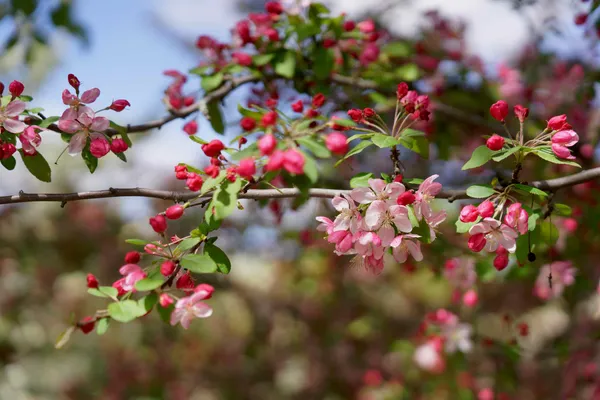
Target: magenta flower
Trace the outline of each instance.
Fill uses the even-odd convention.
[[[521,203],[512,203],[508,208],[507,213],[504,219],[504,223],[512,228],[517,230],[521,235],[525,234],[528,230],[528,220],[529,216],[527,212],[523,209]]]
[[[135,264],[126,264],[119,269],[119,273],[125,277],[122,279],[122,283],[121,287],[126,291],[134,291],[136,282],[146,278],[147,274],[143,270],[142,268]]]
[[[19,137],[24,154],[35,155],[37,152],[36,148],[41,144],[41,137],[38,131],[44,131],[46,130],[36,126],[28,126]]]
[[[499,246],[505,247],[508,252],[513,253],[516,251],[516,239],[518,236],[517,232],[509,226],[500,223],[500,221],[490,218],[486,218],[470,228],[469,234],[473,236],[479,235],[483,235],[485,242],[484,248],[489,252],[495,252]]]
[[[22,132],[26,129],[27,125],[25,123],[14,118],[19,116],[26,108],[26,104],[19,100],[14,100],[4,107],[0,108],[0,124],[9,132],[14,133],[18,133]]]
[[[370,231],[378,231],[378,234],[381,239],[384,246],[389,246],[395,235],[394,225],[399,231],[407,233],[411,232],[413,227],[408,215],[408,210],[406,206],[398,205],[389,206],[389,204],[382,200],[376,200],[370,204],[366,212],[364,220],[364,224]]]
[[[419,240],[413,240],[420,237],[419,235],[411,234],[407,234],[405,235],[399,235],[393,239],[390,245],[393,249],[393,254],[394,258],[398,263],[402,263],[406,262],[409,254],[412,256],[415,261],[423,261],[423,255],[421,251],[420,244]]]
[[[353,234],[358,231],[362,218],[353,200],[348,195],[343,195],[343,197],[339,196],[335,196],[332,200],[333,207],[340,213],[335,219],[333,223],[333,230],[336,231],[343,230],[341,231],[350,230]]]
[[[210,292],[203,290],[193,294],[193,295],[185,297],[177,301],[174,311],[172,312],[170,321],[171,325],[175,325],[179,322],[186,329],[188,329],[192,320],[195,318],[206,318],[211,316],[213,311],[211,307],[202,301],[210,297]]]
[[[572,130],[564,130],[556,133],[552,136],[551,143],[552,141],[551,147],[556,156],[560,158],[567,159],[575,159],[568,148],[574,145],[578,142],[579,138],[576,132]]]
[[[435,174],[429,177],[422,182],[419,187],[415,194],[416,200],[413,206],[416,218],[420,221],[423,216],[428,217],[432,215],[432,210],[429,203],[433,200],[436,195],[440,192],[442,188],[441,184],[433,181],[440,175]]]
[[[374,201],[379,200],[384,201],[390,205],[395,205],[397,199],[400,194],[404,193],[405,187],[400,183],[394,182],[387,184],[383,179],[369,179],[368,181],[369,187],[354,188],[351,193],[352,199],[361,204],[368,204]]]
[[[572,285],[575,281],[576,270],[570,261],[557,261],[551,264],[547,264],[542,267],[536,280],[533,291],[536,296],[544,300],[559,297],[567,286]],[[552,287],[550,287],[549,275],[552,274]]]
[[[74,134],[71,138],[68,149],[70,155],[75,155],[81,152],[86,145],[89,137],[92,140],[102,139],[107,140],[101,132],[107,130],[110,123],[108,119],[104,117],[96,117],[94,112],[89,107],[80,107],[78,112],[71,108],[65,111],[58,122],[58,127],[63,131],[69,133]]]
[[[67,89],[62,92],[62,98],[63,104],[68,105],[73,108],[77,108],[81,104],[90,104],[94,102],[98,98],[100,94],[100,90],[97,88],[94,88],[87,90],[79,97],[73,94]]]

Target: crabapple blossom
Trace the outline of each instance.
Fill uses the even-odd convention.
[[[23,101],[17,100],[13,100],[5,106],[0,108],[0,125],[9,132],[16,134],[22,132],[26,129],[27,125],[23,122],[18,120],[18,116],[26,109],[26,105]]]
[[[62,98],[63,104],[70,106],[72,108],[76,109],[82,104],[86,105],[94,102],[98,98],[100,94],[100,90],[97,88],[94,88],[84,91],[80,97],[71,93],[67,88],[62,93]]]
[[[358,232],[360,225],[362,221],[362,217],[353,200],[350,196],[345,195],[341,196],[335,196],[332,200],[332,204],[339,214],[335,219],[333,223],[333,231],[348,230],[353,234]]]
[[[181,205],[177,204],[167,208],[165,212],[165,216],[169,219],[174,220],[178,219],[183,215],[185,208]]]
[[[521,203],[513,203],[508,207],[507,212],[504,218],[504,223],[509,226],[518,231],[521,235],[525,234],[528,230],[528,220],[529,216],[527,212],[523,209]]]
[[[479,213],[477,207],[476,207],[472,205],[468,205],[464,207],[463,208],[460,213],[460,221],[464,223],[466,223],[475,222],[479,217]]]
[[[445,360],[442,356],[438,345],[432,341],[430,341],[418,346],[413,355],[413,360],[418,367],[432,373],[440,373],[444,371],[446,366]]]
[[[503,123],[505,119],[508,114],[508,105],[505,101],[501,100],[499,100],[499,101],[493,104],[490,108],[490,112],[493,118]]]
[[[474,247],[479,248],[480,243],[479,240],[483,239],[483,245],[488,252],[494,252],[500,245],[507,249],[509,253],[514,253],[516,250],[516,239],[519,235],[515,230],[499,221],[492,218],[484,218],[484,219],[470,228],[469,233],[472,237],[479,235],[483,235],[483,237],[477,236],[479,245]]]
[[[253,158],[245,158],[240,161],[236,171],[238,175],[245,179],[250,180],[254,177],[253,176],[256,172],[256,167],[255,162]]]
[[[131,251],[126,254],[124,259],[126,264],[136,264],[140,261],[141,257],[140,253],[136,251]]]
[[[257,146],[260,151],[261,155],[265,156],[266,155],[270,155],[275,150],[277,143],[276,139],[275,139],[274,135],[270,134],[269,134],[262,136],[258,141]]]
[[[504,138],[498,135],[494,134],[486,141],[486,145],[490,150],[495,151],[501,150],[503,147],[505,142]]]
[[[128,148],[128,144],[124,140],[120,138],[116,138],[111,141],[110,145],[110,149],[113,153],[117,154],[125,152]]]
[[[379,236],[381,237],[385,246],[389,246],[394,236],[394,226],[401,232],[407,233],[412,231],[412,224],[409,218],[408,210],[406,206],[396,205],[389,206],[385,201],[380,200],[376,200],[369,205],[365,214],[364,224],[370,231],[378,231]]]
[[[99,158],[103,157],[110,152],[110,144],[107,139],[102,136],[101,137],[97,137],[90,141],[90,152],[94,157]]]
[[[126,264],[119,269],[119,273],[125,277],[120,280],[122,282],[121,285],[122,289],[127,292],[131,291],[135,291],[135,283],[147,277],[147,275],[142,268],[135,264]]]
[[[98,280],[97,279],[93,274],[89,273],[88,272],[86,279],[88,288],[98,288],[99,286]]]
[[[430,206],[430,203],[441,190],[443,186],[439,183],[433,181],[440,176],[436,174],[429,177],[422,182],[415,194],[416,198],[415,202],[413,206],[417,220],[421,220],[423,216],[427,217],[432,215],[433,212]]]
[[[411,234],[406,234],[404,235],[398,235],[391,241],[390,245],[393,249],[393,255],[395,260],[399,263],[404,263],[408,258],[409,253],[415,261],[423,261],[423,255],[420,246],[420,241],[414,240],[420,237],[419,235]]]
[[[24,84],[19,81],[13,80],[9,85],[9,91],[13,97],[20,97],[24,90]]]
[[[149,218],[149,223],[152,227],[155,232],[159,233],[163,233],[167,229],[167,225],[166,218],[162,215],[159,214],[154,217]]]
[[[160,267],[160,271],[163,276],[167,277],[171,275],[175,270],[176,268],[176,264],[172,261],[171,260],[167,260],[162,263]]]
[[[347,153],[349,146],[347,142],[347,139],[345,135],[339,132],[333,132],[326,136],[325,143],[327,148],[333,153],[339,155],[343,155]]]
[[[553,135],[551,139],[551,146],[552,150],[557,157],[571,160],[575,158],[571,153],[568,147],[574,146],[579,140],[577,133],[572,130],[561,130]]]
[[[394,182],[389,184],[381,179],[369,179],[368,182],[369,187],[364,187],[356,188],[351,191],[351,196],[353,200],[361,204],[368,204],[376,200],[380,200],[384,201],[390,206],[396,204],[397,198],[400,194],[404,193],[405,189],[403,184]]]
[[[206,318],[211,316],[213,311],[212,308],[203,301],[208,298],[207,291],[200,291],[189,296],[179,299],[175,305],[175,308],[171,315],[170,324],[175,326],[178,322],[186,329],[188,329],[192,320],[195,318]]]
[[[555,116],[550,119],[547,124],[547,128],[554,131],[561,131],[567,122],[567,116],[564,114],[561,115]]]
[[[477,208],[477,211],[479,215],[483,218],[488,218],[493,216],[495,210],[495,206],[490,200],[486,200],[480,204]]]
[[[444,271],[444,276],[454,288],[462,290],[467,290],[471,288],[475,285],[477,278],[477,274],[475,268],[475,260],[471,258],[457,258],[446,261]]]
[[[120,112],[124,110],[127,107],[132,105],[127,100],[123,99],[117,99],[119,100],[114,100],[109,107],[112,110],[116,112]]]
[[[62,115],[58,123],[59,128],[65,132],[73,135],[70,139],[68,149],[69,154],[73,156],[79,153],[83,150],[87,143],[88,137],[92,140],[99,139],[107,140],[101,132],[105,131],[109,126],[109,120],[104,117],[97,117],[93,111],[89,107],[81,106],[77,112],[72,108],[67,109]]]
[[[174,300],[169,294],[165,293],[161,293],[159,297],[159,303],[161,306],[161,307],[165,308],[169,306],[174,303]]]
[[[36,126],[28,126],[19,137],[21,143],[21,147],[24,153],[30,155],[34,155],[37,153],[37,149],[41,143],[41,137],[38,131],[47,131],[43,129]]]

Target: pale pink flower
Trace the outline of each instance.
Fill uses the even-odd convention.
[[[433,212],[428,216],[424,216],[425,222],[429,225],[430,229],[430,238],[432,242],[437,238],[436,230],[439,225],[446,220],[447,214],[446,210],[442,210],[434,214]]]
[[[556,133],[552,136],[551,143],[551,147],[556,156],[560,158],[567,159],[575,159],[568,148],[574,145],[578,142],[579,138],[576,132],[572,130],[563,130]]]
[[[484,249],[489,252],[495,252],[500,244],[504,248],[509,252],[513,254],[516,250],[516,239],[519,235],[515,230],[499,221],[492,218],[484,218],[484,219],[470,228],[469,233],[471,235],[476,235],[480,234],[484,235],[485,241],[486,241]]]
[[[417,239],[421,236],[413,234],[407,234],[405,235],[399,235],[393,239],[390,245],[393,249],[393,254],[394,258],[398,263],[402,263],[406,262],[409,254],[417,261],[423,261],[423,255],[420,248],[420,242],[413,239]]]
[[[326,232],[327,234],[328,235],[332,233],[334,229],[334,223],[329,218],[322,216],[318,216],[320,217],[316,217],[316,220],[321,223],[317,226],[317,230],[322,232]]]
[[[40,128],[36,126],[28,126],[19,137],[24,154],[35,155],[37,152],[36,148],[41,144],[41,137],[38,131],[45,131],[45,129]]]
[[[119,269],[119,273],[125,277],[122,280],[122,288],[126,291],[134,291],[136,282],[145,278],[147,275],[142,268],[135,264],[126,264]]]
[[[358,230],[362,217],[354,202],[350,196],[344,195],[342,196],[335,196],[332,200],[333,207],[340,213],[335,219],[333,225],[333,231],[343,230],[341,231],[350,230],[354,235]]]
[[[456,258],[446,263],[446,267],[444,270],[444,275],[445,277],[453,287],[463,290],[467,290],[473,287],[477,279],[477,274],[475,268],[475,260],[471,258],[463,259],[465,258]]]
[[[445,351],[451,354],[459,350],[464,353],[468,353],[472,350],[473,344],[471,340],[472,328],[470,324],[462,323],[447,325],[442,326],[442,333],[445,339]]]
[[[19,116],[25,109],[27,104],[22,101],[18,100],[13,100],[4,107],[0,108],[0,124],[9,132],[14,133],[18,133],[22,132],[26,129],[27,125],[25,123],[14,118]]]
[[[534,294],[541,299],[547,300],[551,298],[555,298],[560,296],[566,287],[572,285],[575,281],[576,270],[570,261],[556,261],[551,264],[547,264],[541,267],[539,274],[534,285]],[[550,274],[552,278],[551,281],[552,283],[550,288]]]
[[[336,247],[335,253],[339,255],[348,254],[352,248],[354,241],[354,235],[348,230],[346,231],[335,231],[330,234],[328,238],[328,243],[335,243]]]
[[[442,187],[440,183],[434,181],[439,175],[436,174],[429,177],[422,182],[415,194],[416,198],[413,207],[417,220],[421,220],[423,216],[428,217],[433,213],[429,203],[433,200],[436,195],[441,191]]]
[[[381,238],[374,232],[358,232],[358,237],[355,243],[355,249],[359,255],[366,256],[373,256],[377,259],[381,259],[384,253],[384,249]]]
[[[66,88],[62,93],[62,98],[63,104],[68,105],[71,107],[76,108],[81,104],[91,104],[97,99],[100,94],[100,90],[97,88],[93,88],[83,92],[80,98],[76,96],[78,95],[73,94]]]
[[[170,321],[171,325],[175,325],[179,322],[186,329],[188,329],[192,320],[195,318],[206,318],[211,316],[213,311],[211,307],[202,301],[210,297],[207,291],[200,291],[190,296],[185,297],[178,300],[172,313]]]
[[[512,203],[508,208],[507,213],[504,219],[504,223],[512,228],[517,230],[521,235],[525,234],[528,230],[528,220],[529,216],[527,212],[523,209],[521,203]]]
[[[404,185],[398,182],[394,182],[387,184],[383,179],[369,179],[368,181],[369,187],[354,188],[351,192],[351,197],[357,202],[361,204],[368,204],[377,200],[385,201],[388,205],[396,205],[396,200],[400,194],[404,193],[405,189]]]
[[[439,373],[444,371],[445,367],[445,362],[440,353],[439,345],[433,341],[429,341],[417,347],[413,355],[413,360],[419,368],[430,372]]]
[[[384,246],[389,246],[395,235],[394,225],[401,232],[410,233],[413,227],[408,215],[408,210],[406,206],[398,205],[389,206],[389,204],[382,200],[376,200],[370,204],[366,212],[364,220],[364,225],[370,230],[378,232]]]
[[[104,135],[100,133],[108,129],[110,123],[108,119],[104,117],[96,117],[94,112],[89,107],[80,107],[78,111],[70,108],[65,111],[58,122],[58,127],[63,131],[69,133],[74,134],[71,138],[68,149],[70,155],[75,155],[81,152],[87,143],[88,137],[92,140],[97,139],[105,139]]]

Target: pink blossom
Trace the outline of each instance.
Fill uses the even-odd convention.
[[[413,206],[416,218],[420,221],[424,215],[426,218],[432,214],[432,210],[429,203],[433,200],[436,195],[441,191],[442,187],[440,183],[434,181],[439,175],[436,174],[429,177],[422,182],[419,187],[416,193],[416,200]]]
[[[316,227],[318,231],[326,232],[328,236],[330,234],[334,231],[334,223],[329,218],[321,216],[317,217],[316,216],[316,220],[321,223]]]
[[[41,143],[41,138],[40,134],[35,130],[42,131],[46,130],[35,126],[28,126],[19,137],[24,154],[33,155],[37,153],[36,149]]]
[[[528,230],[528,220],[529,216],[527,212],[523,209],[521,203],[512,203],[508,208],[507,213],[504,219],[504,223],[512,228],[516,229],[521,235],[525,234]]]
[[[184,297],[177,301],[174,311],[172,312],[170,321],[171,325],[175,325],[179,322],[186,329],[188,329],[192,320],[195,318],[206,318],[211,316],[213,311],[211,307],[202,301],[209,297],[206,291],[200,291],[190,296]]]
[[[472,328],[470,324],[462,323],[455,323],[457,324],[445,325],[442,328],[442,334],[445,339],[445,351],[448,353],[454,353],[458,350],[464,353],[468,353],[472,350],[473,344],[470,338],[472,334]]]
[[[358,231],[362,217],[352,198],[344,194],[343,196],[335,196],[332,200],[333,207],[340,213],[335,219],[333,225],[333,230],[336,231],[343,230],[341,231],[349,230],[353,234]]]
[[[358,232],[358,237],[355,244],[355,248],[358,254],[364,256],[372,256],[376,259],[381,259],[384,253],[384,249],[381,238],[374,232]]]
[[[94,112],[90,108],[83,106],[77,111],[71,108],[66,110],[62,115],[58,123],[59,128],[66,133],[74,134],[71,138],[68,150],[70,155],[75,155],[81,152],[87,143],[88,137],[92,140],[99,139],[106,139],[101,132],[105,131],[109,126],[109,120],[104,117],[96,117]]]
[[[463,290],[467,290],[473,287],[477,279],[477,275],[475,269],[475,262],[472,258],[462,259],[457,258],[452,260],[452,263],[447,263],[444,272],[445,277],[453,287]]]
[[[4,107],[0,108],[0,124],[9,132],[14,133],[18,133],[22,132],[26,129],[27,125],[25,123],[14,118],[19,116],[26,108],[26,103],[19,100],[13,100]]]
[[[517,232],[509,226],[500,223],[500,221],[490,218],[484,218],[484,219],[469,229],[469,234],[473,236],[480,234],[484,235],[485,241],[486,241],[485,246],[486,251],[490,252],[494,252],[500,245],[507,249],[510,253],[514,253],[516,250],[516,239],[518,236]]]
[[[441,357],[440,350],[434,341],[429,341],[424,344],[419,346],[415,351],[413,356],[413,360],[418,367],[429,372],[440,373],[445,370],[445,360]]]
[[[476,207],[472,205],[468,205],[464,207],[463,208],[460,213],[460,220],[461,222],[466,223],[475,222],[479,216],[479,213]]]
[[[283,168],[292,174],[298,175],[302,175],[304,172],[305,159],[302,153],[295,149],[289,149],[284,152],[283,157]]]
[[[388,184],[382,179],[369,179],[368,181],[369,187],[356,188],[352,190],[351,197],[357,202],[361,204],[368,204],[376,200],[380,200],[384,201],[390,205],[395,205],[397,200],[398,196],[404,192],[405,188],[403,184],[395,182]]]
[[[426,224],[430,226],[430,237],[431,241],[435,240],[437,236],[436,233],[436,229],[440,224],[446,220],[447,214],[445,210],[438,211],[440,212],[430,214],[429,216],[425,216],[425,220]]]
[[[147,275],[142,268],[135,264],[126,264],[119,269],[119,273],[124,276],[121,286],[126,291],[135,291],[135,283],[147,277]]]
[[[544,300],[559,297],[567,286],[572,285],[575,281],[576,270],[570,261],[556,261],[551,264],[547,264],[541,267],[539,274],[534,285],[533,291],[536,296]],[[550,287],[550,274],[552,277],[552,287]]]
[[[552,141],[551,147],[556,156],[560,158],[567,159],[575,159],[568,148],[574,145],[578,142],[579,138],[576,132],[572,130],[563,130],[556,133],[552,136],[551,143]]]
[[[88,90],[87,90],[82,94],[80,98],[73,94],[66,88],[62,93],[62,98],[63,104],[68,105],[76,109],[80,104],[91,104],[97,99],[100,94],[100,90],[97,88],[93,88]]]
[[[354,235],[348,230],[346,231],[335,231],[330,234],[328,238],[328,242],[336,244],[336,254],[340,255],[344,254],[348,254],[352,247],[354,240]]]
[[[364,220],[364,224],[369,230],[376,231],[381,238],[384,246],[389,246],[394,237],[395,233],[394,225],[399,231],[407,233],[411,232],[413,227],[408,215],[408,210],[406,206],[398,205],[389,206],[384,200],[376,200],[370,204],[366,212]]]
[[[421,237],[419,235],[411,234],[407,234],[405,235],[399,235],[394,238],[390,244],[393,249],[393,254],[394,258],[398,263],[402,263],[406,262],[409,254],[413,257],[415,261],[423,261],[423,254],[422,254],[419,240],[413,240]]]
[[[492,217],[494,213],[495,209],[495,207],[493,203],[489,200],[486,200],[480,204],[477,208],[477,211],[482,218],[485,218]]]

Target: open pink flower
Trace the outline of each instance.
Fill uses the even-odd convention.
[[[41,144],[41,137],[38,131],[45,131],[45,129],[34,126],[28,126],[19,137],[24,154],[35,155],[37,152],[36,148]]]
[[[335,253],[339,255],[348,254],[351,249],[354,242],[354,235],[348,230],[346,231],[335,231],[330,234],[328,238],[328,243],[335,243],[336,247]]]
[[[437,236],[436,230],[439,225],[446,220],[447,214],[446,210],[442,210],[434,214],[433,212],[429,215],[424,217],[426,223],[430,228],[430,237],[431,241],[435,240]]]
[[[375,259],[381,259],[384,253],[384,249],[381,238],[374,232],[360,232],[357,239],[355,244],[355,248],[358,254],[364,256],[374,256]]]
[[[368,181],[369,187],[356,188],[352,190],[351,195],[352,199],[361,204],[368,204],[374,201],[379,200],[384,201],[390,205],[395,205],[398,197],[401,194],[405,191],[405,187],[401,183],[395,182],[388,184],[383,179],[369,179]]]
[[[26,129],[27,125],[25,123],[14,118],[19,116],[25,109],[27,104],[22,101],[18,100],[13,100],[4,107],[0,108],[0,124],[9,132],[14,133],[18,133],[22,132]]]
[[[556,261],[551,264],[547,264],[542,267],[536,280],[533,291],[536,296],[544,300],[546,300],[560,296],[566,287],[572,285],[575,281],[576,270],[570,261]],[[550,287],[550,274],[552,278],[552,287]]]
[[[94,111],[87,107],[80,107],[78,111],[70,108],[65,111],[58,122],[58,125],[61,130],[68,133],[74,134],[71,138],[68,149],[70,155],[75,155],[81,152],[87,143],[88,137],[92,140],[97,139],[105,139],[104,135],[100,133],[108,129],[110,123],[108,119],[104,117],[96,117]]]
[[[370,231],[378,231],[378,235],[380,236],[384,246],[389,246],[395,235],[394,225],[399,231],[407,233],[411,232],[413,227],[408,215],[408,210],[406,206],[398,205],[390,205],[382,200],[376,200],[370,204],[366,212],[364,220],[364,224]]]
[[[416,198],[415,202],[413,206],[416,218],[420,221],[423,216],[428,217],[432,214],[432,210],[430,206],[430,203],[441,190],[443,186],[439,183],[434,181],[439,175],[436,174],[429,177],[422,182],[415,194]]]
[[[529,216],[527,212],[523,209],[521,203],[512,203],[508,208],[507,213],[504,219],[504,223],[512,228],[516,229],[521,235],[527,233],[528,229],[528,220]]]
[[[390,245],[393,249],[393,254],[394,258],[398,263],[402,263],[406,262],[409,254],[413,257],[415,261],[423,261],[423,255],[420,246],[420,242],[416,239],[420,237],[419,235],[411,234],[407,234],[405,235],[399,235],[393,239]]]
[[[441,355],[441,341],[430,340],[416,348],[416,349],[413,355],[413,360],[418,367],[432,373],[440,373],[444,371],[446,367],[445,359]]]
[[[319,216],[315,218],[317,219],[316,220],[321,223],[315,228],[319,231],[326,232],[328,236],[329,235],[334,231],[334,223],[329,218],[321,216]]]
[[[335,219],[333,225],[333,230],[336,231],[343,230],[341,231],[350,230],[353,234],[358,231],[362,217],[352,198],[344,194],[341,196],[335,196],[332,200],[333,207],[340,213]]]
[[[83,92],[80,98],[79,96],[73,94],[66,88],[62,93],[62,98],[63,104],[68,105],[71,107],[76,108],[81,104],[91,104],[97,99],[100,94],[100,90],[97,88],[93,88]]]
[[[551,147],[556,156],[560,158],[567,159],[575,159],[568,148],[574,145],[578,142],[579,138],[576,132],[572,130],[563,130],[556,133],[552,136],[551,143],[552,141]]]
[[[188,329],[192,320],[195,318],[206,318],[211,316],[213,311],[211,307],[202,301],[210,297],[210,292],[203,290],[186,297],[185,297],[178,300],[172,313],[170,321],[171,325],[175,325],[179,322],[186,329]]]
[[[516,239],[518,236],[517,232],[512,228],[492,218],[484,218],[484,219],[470,228],[469,234],[473,236],[481,234],[485,239],[485,250],[489,252],[495,252],[500,245],[513,254],[516,250]]]
[[[121,287],[122,286],[123,290],[128,291],[134,291],[136,282],[145,278],[147,275],[142,268],[135,264],[126,264],[119,269],[120,274],[124,276]]]

